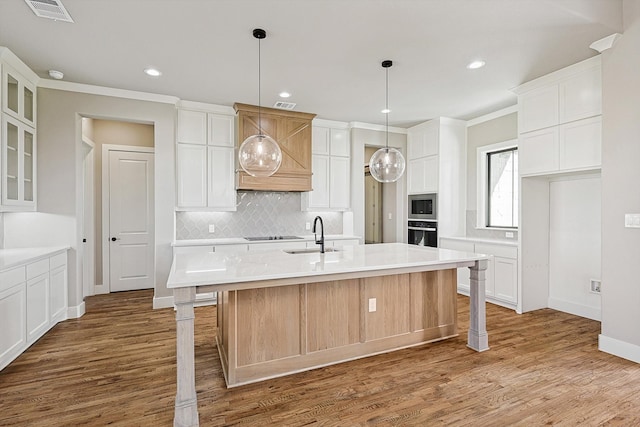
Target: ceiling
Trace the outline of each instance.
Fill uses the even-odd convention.
[[[262,106],[273,106],[282,90],[290,92],[297,111],[312,112],[325,119],[384,124],[385,71],[380,62],[389,58],[395,63],[389,70],[389,125],[406,127],[440,116],[470,119],[517,103],[511,89],[525,82],[597,54],[588,45],[615,32],[622,32],[622,0],[61,0],[76,23],[67,23],[36,17],[23,0],[1,0],[0,5],[0,45],[8,47],[41,77],[48,78],[48,69],[62,70],[65,81],[176,96],[180,99],[231,106],[235,102],[258,104],[258,41],[251,35],[254,28],[264,28],[268,35],[261,43]],[[155,79],[142,74],[146,67],[157,67],[163,74]],[[465,66],[474,59],[483,59],[487,66],[471,71]]]

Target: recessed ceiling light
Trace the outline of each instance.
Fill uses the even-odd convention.
[[[391,110],[389,109],[384,109],[380,111],[382,112],[380,113],[387,114],[391,112]]]
[[[288,98],[292,95],[288,92],[284,91],[279,94],[279,96],[282,98]]]
[[[154,68],[147,68],[145,69],[144,70],[145,74],[146,74],[153,77],[158,77],[163,74],[158,70]]]
[[[61,71],[55,70],[54,71],[53,69],[48,71],[49,76],[54,79],[59,80],[63,79],[64,75]]]
[[[477,69],[482,67],[486,65],[485,61],[481,60],[475,60],[467,65],[467,68],[470,69]]]

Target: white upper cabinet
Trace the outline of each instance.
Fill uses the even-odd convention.
[[[29,81],[5,62],[2,66],[2,102],[3,112],[32,127],[35,127],[36,117],[36,88],[35,84]]]
[[[301,201],[302,210],[324,210],[343,211],[350,209],[350,180],[351,172],[350,161],[351,149],[349,132],[345,124],[314,119],[312,131],[312,191],[303,194]]]
[[[197,210],[230,211],[236,210],[235,171],[235,114],[231,111],[227,114],[223,114],[201,110],[192,110],[183,108],[178,110],[178,132],[176,148],[176,160],[177,210]]]
[[[519,171],[522,176],[572,172],[597,169],[601,167],[601,103],[602,99],[601,78],[601,57],[597,56],[529,82],[517,88],[519,111]]]
[[[38,77],[12,53],[7,49],[0,46],[0,65],[1,75],[0,96],[1,100],[0,121],[1,128],[0,133],[0,211],[35,211],[37,191],[36,180],[37,162],[36,127],[36,84]]]

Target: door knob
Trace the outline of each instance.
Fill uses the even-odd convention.
[[[113,237],[112,236],[111,241],[115,242],[117,240],[121,240],[119,238]]]

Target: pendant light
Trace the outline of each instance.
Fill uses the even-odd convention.
[[[280,167],[282,160],[282,152],[276,141],[262,131],[261,120],[261,92],[260,67],[261,63],[260,50],[260,41],[266,37],[266,32],[262,29],[253,29],[253,35],[258,41],[258,134],[247,137],[240,146],[238,156],[240,165],[245,172],[252,176],[259,177],[267,177],[273,175]]]
[[[372,155],[369,164],[369,170],[371,175],[378,181],[384,183],[388,183],[395,182],[403,176],[406,164],[405,160],[401,152],[394,148],[388,147],[389,132],[388,127],[388,115],[390,111],[388,104],[388,70],[392,65],[392,60],[386,60],[382,62],[382,66],[386,71],[386,100],[384,113],[386,118],[386,142],[385,147],[378,150]]]

